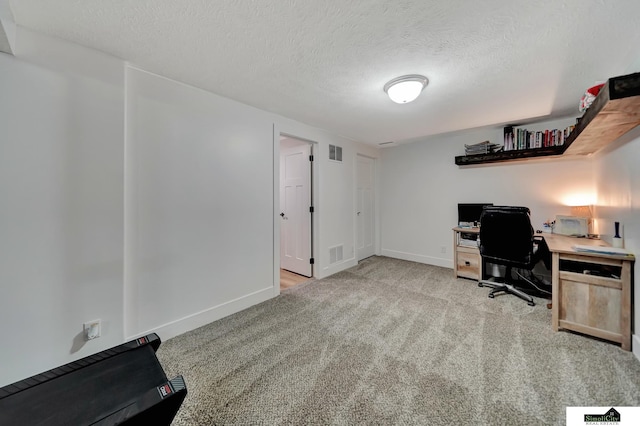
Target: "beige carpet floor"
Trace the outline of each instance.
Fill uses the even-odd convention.
[[[168,376],[184,375],[189,393],[173,424],[178,425],[295,425],[299,424],[462,425],[565,425],[565,406],[640,406],[640,363],[633,355],[613,344],[568,332],[552,332],[551,311],[546,308],[546,299],[537,299],[535,308],[512,295],[487,297],[489,290],[470,280],[454,279],[450,269],[381,257],[371,257],[355,267],[322,280],[314,280],[286,290],[280,296],[190,332],[163,342],[157,354]]]

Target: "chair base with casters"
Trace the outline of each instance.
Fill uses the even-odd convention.
[[[508,294],[512,294],[526,301],[529,306],[535,306],[535,301],[534,303],[533,297],[518,289],[512,284],[506,282],[507,277],[511,277],[511,267],[507,267],[505,275],[505,282],[498,282],[491,279],[484,280],[478,281],[478,286],[482,287],[486,286],[492,288],[492,289],[488,295],[489,298],[494,298],[496,293],[503,292]],[[521,277],[525,279],[525,281],[530,281],[519,274],[517,274]]]
[[[541,297],[550,296],[551,292],[540,287],[548,285],[543,282],[541,282],[539,278],[532,274],[528,278],[517,269],[508,266],[505,273],[504,282],[496,281],[496,277],[478,281],[478,287],[488,287],[492,289],[488,296],[490,298],[494,298],[496,293],[504,292],[506,294],[512,294],[528,302],[529,306],[536,306],[533,297],[520,289],[513,284],[506,281],[511,277],[512,269],[519,279],[525,282],[531,286],[535,293],[540,293]]]

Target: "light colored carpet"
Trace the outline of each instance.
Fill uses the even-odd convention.
[[[511,294],[488,299],[489,288],[479,288],[473,280],[453,279],[453,270],[383,257],[371,257],[355,267],[322,280],[311,281],[285,291],[276,298],[167,341],[161,345],[157,354],[168,376],[184,375],[189,393],[173,424],[178,425],[250,424],[267,425],[323,424],[512,425],[565,424],[565,406],[640,406],[640,362],[629,352],[622,351],[619,346],[568,332],[552,332],[551,311],[546,308],[546,299],[537,299],[535,308]]]

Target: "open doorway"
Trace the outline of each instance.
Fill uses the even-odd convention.
[[[313,153],[313,143],[290,136],[280,134],[280,178],[279,182],[280,206],[280,290],[284,289],[308,280],[313,276],[313,195],[312,191],[313,179],[312,171]]]
[[[375,159],[359,154],[357,156],[357,187],[356,240],[357,258],[358,262],[375,254],[376,233],[375,220]]]

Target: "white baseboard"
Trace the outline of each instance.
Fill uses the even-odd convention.
[[[425,264],[444,267],[448,268],[453,269],[453,260],[451,259],[433,257],[403,252],[385,249],[382,250],[382,255],[385,256],[398,259],[412,261]]]
[[[205,325],[222,318],[243,310],[274,297],[273,292],[273,287],[271,286],[266,288],[207,309],[167,323],[138,334],[126,338],[127,341],[152,333],[156,333],[163,341]]]
[[[328,266],[320,270],[316,271],[319,272],[314,276],[319,279],[324,278],[336,273],[350,268],[357,265],[357,261],[355,258],[351,258],[340,262],[341,263],[336,263]]]
[[[636,334],[635,334],[633,335],[632,336],[632,352],[636,358],[640,361],[640,335]]]

